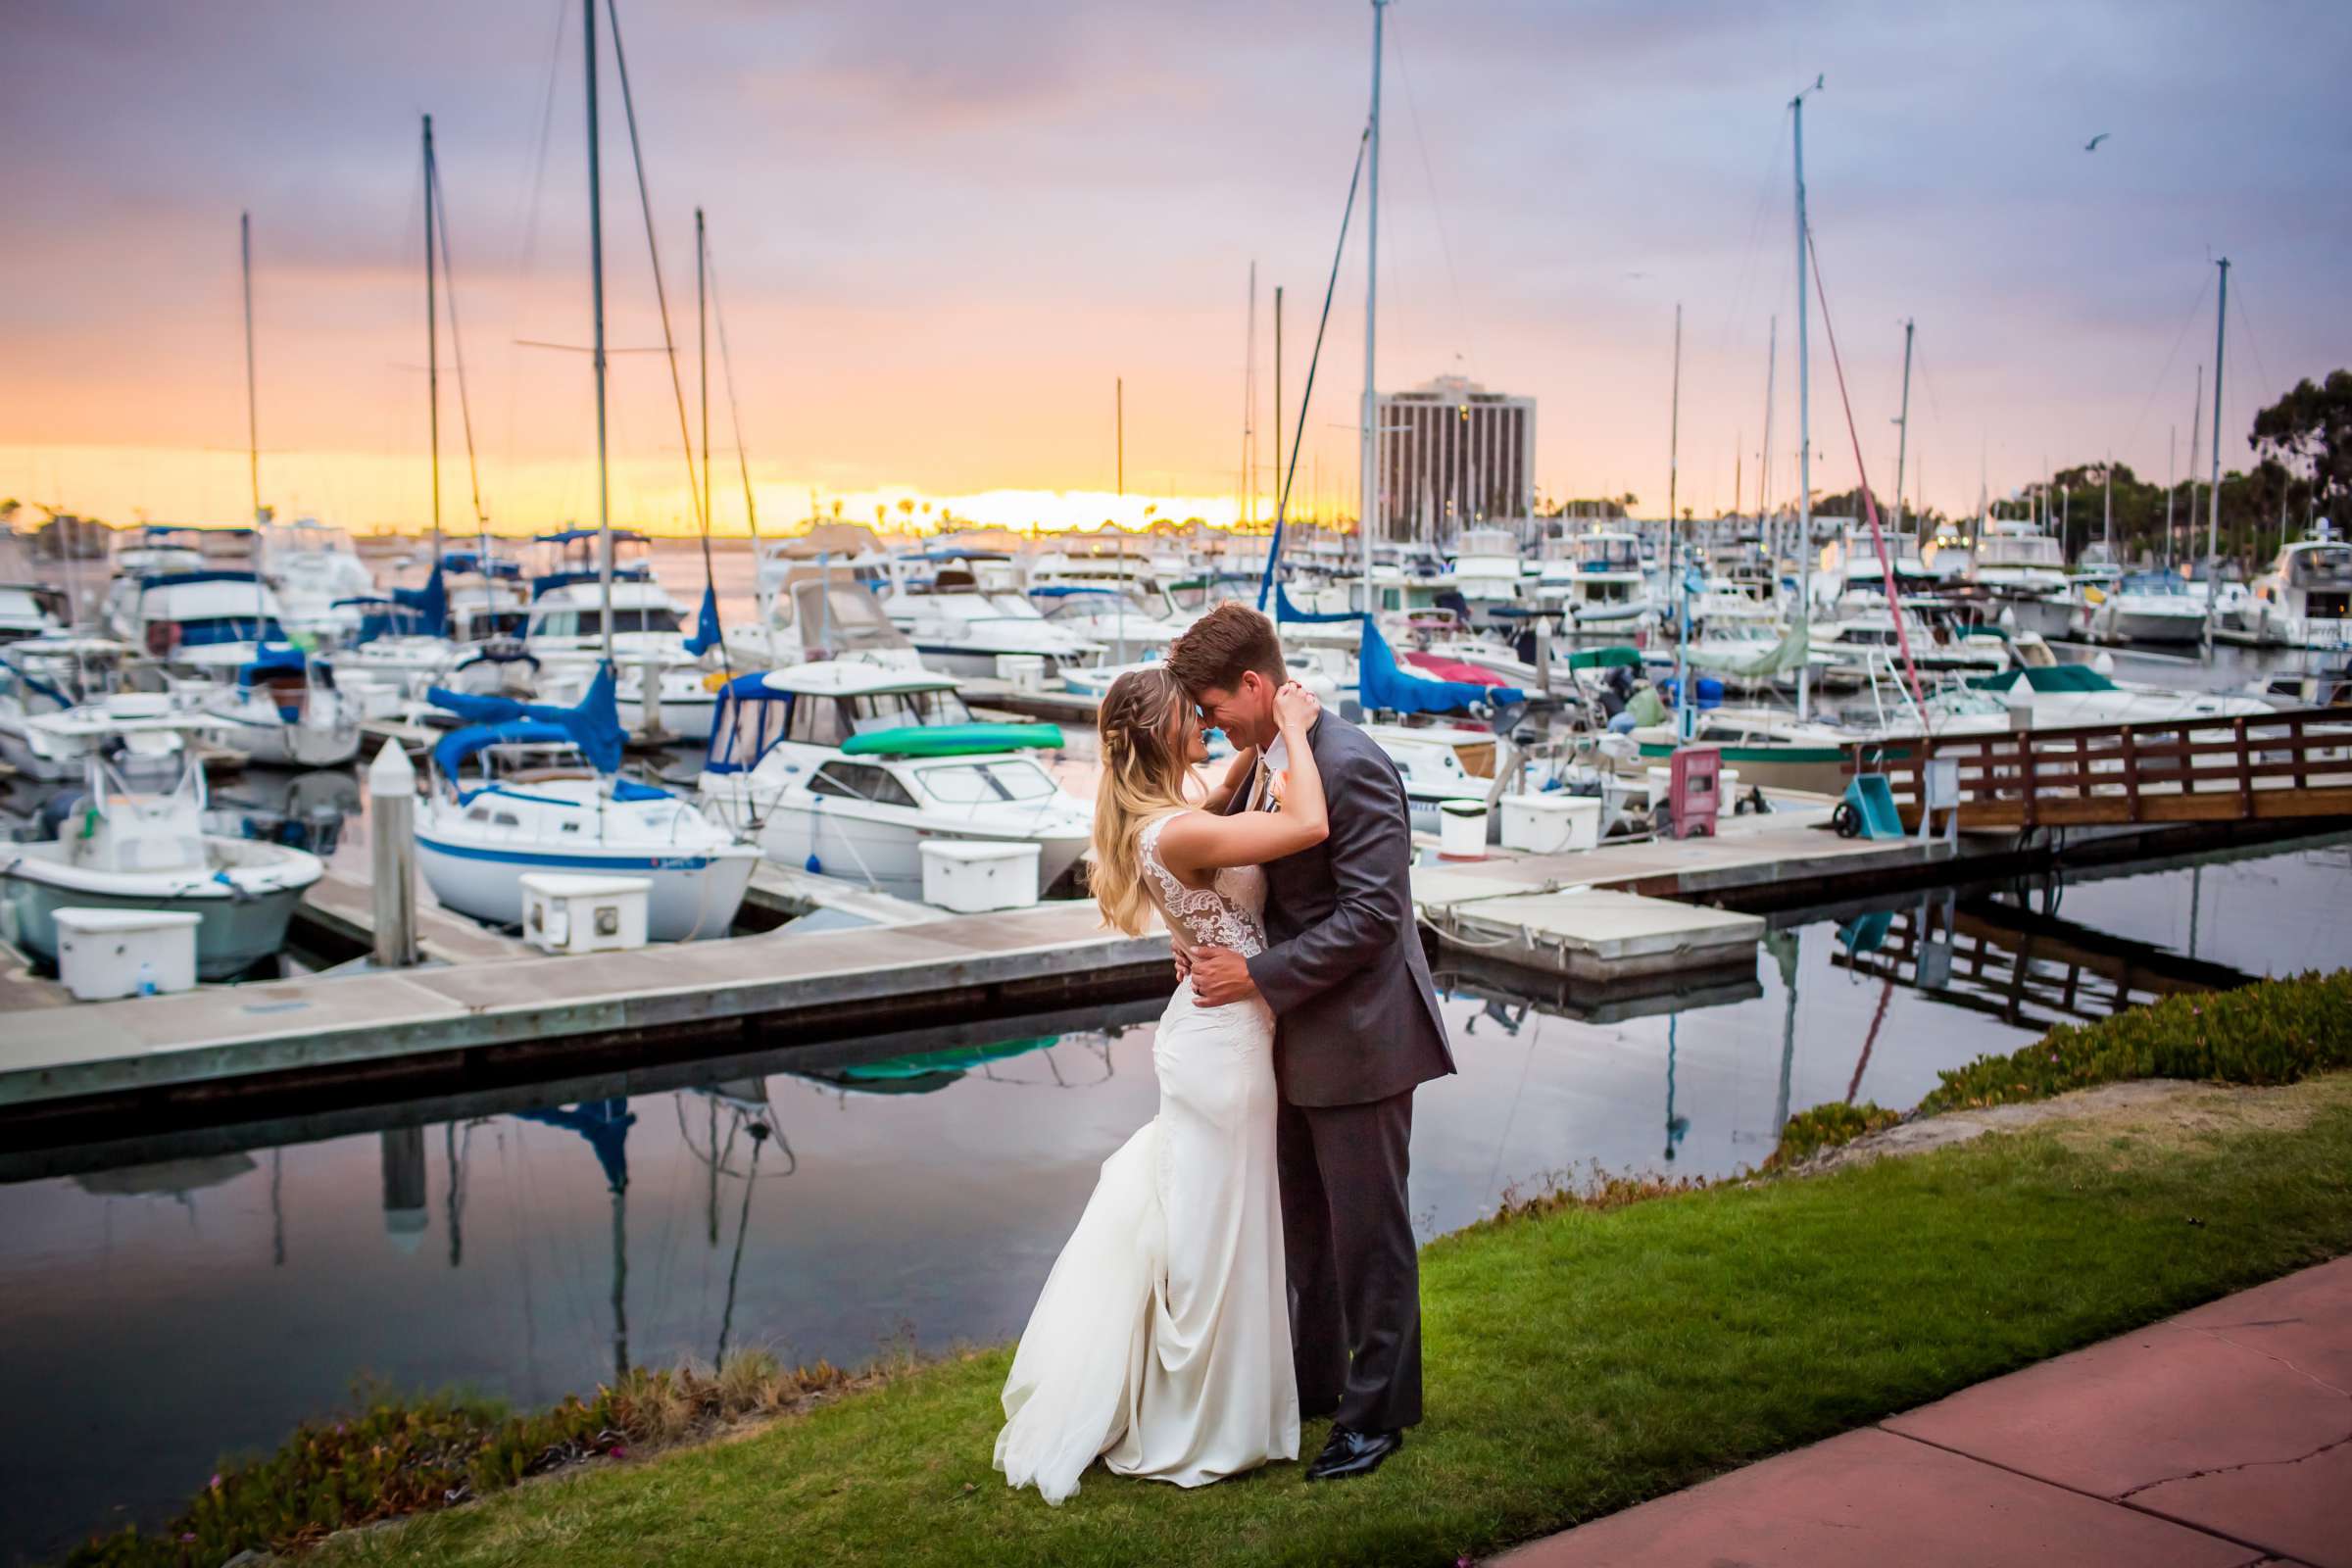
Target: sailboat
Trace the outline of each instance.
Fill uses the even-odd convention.
[[[584,0],[590,191],[589,209],[599,486],[599,563],[596,602],[565,610],[564,635],[584,638],[583,613],[596,616],[604,653],[579,702],[567,708],[433,687],[432,703],[470,722],[433,748],[434,780],[419,808],[416,830],[417,864],[442,904],[478,919],[510,925],[522,919],[520,878],[531,871],[583,871],[642,878],[650,883],[648,936],[659,942],[728,936],[760,852],[709,820],[695,806],[663,790],[617,777],[623,741],[615,700],[614,534],[610,524],[600,168],[598,159],[595,0]],[[574,595],[587,587],[582,574],[559,573],[534,602],[534,627],[551,622],[550,591]],[[559,544],[584,543],[582,529],[559,537]]]

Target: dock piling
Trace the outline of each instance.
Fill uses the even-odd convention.
[[[412,966],[417,961],[415,858],[416,771],[401,747],[388,739],[368,770],[369,805],[374,964],[391,969]]]

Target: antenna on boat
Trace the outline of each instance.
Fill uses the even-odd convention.
[[[1905,339],[1900,414],[1895,421],[1898,426],[1898,455],[1894,495],[1894,530],[1899,542],[1902,533],[1904,517],[1904,478],[1907,454],[1908,418],[1908,397],[1915,322],[1909,318],[1904,321]]]

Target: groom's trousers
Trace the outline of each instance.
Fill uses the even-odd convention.
[[[1338,1422],[1360,1432],[1396,1431],[1419,1422],[1422,1414],[1420,1329],[1416,1248],[1407,1203],[1412,1090],[1359,1105],[1305,1106],[1283,1102],[1278,1113],[1277,1143],[1295,1363],[1302,1414],[1333,1414]]]

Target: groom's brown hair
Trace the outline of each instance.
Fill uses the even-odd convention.
[[[1168,651],[1167,664],[1187,693],[1196,697],[1209,688],[1238,689],[1243,672],[1254,670],[1278,687],[1289,678],[1274,623],[1263,614],[1235,601],[1220,603],[1175,641]]]

